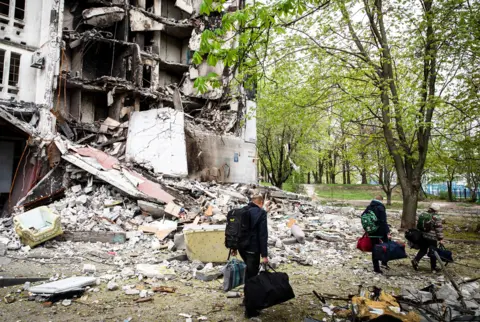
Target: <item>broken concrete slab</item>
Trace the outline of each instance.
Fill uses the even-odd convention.
[[[188,14],[192,14],[194,10],[193,9],[192,3],[191,0],[176,0],[175,4],[175,8],[176,7],[188,13]]]
[[[120,162],[115,158],[102,151],[89,147],[85,148],[70,146],[66,143],[56,138],[55,142],[63,154],[62,158],[80,168],[88,172],[102,180],[107,182],[126,194],[139,199],[143,199],[151,201],[167,203],[174,200],[174,197],[164,191],[160,185],[145,178],[135,171],[123,168],[119,170],[120,166]],[[135,186],[129,179],[125,177],[125,171],[142,182]]]
[[[71,277],[68,278],[40,285],[31,287],[30,290],[31,293],[43,295],[43,294],[48,295],[65,293],[71,291],[81,290],[87,286],[93,285],[97,282],[95,277]]]
[[[125,15],[125,11],[121,8],[117,7],[99,7],[87,9],[82,12],[82,15],[86,24],[101,28],[109,27],[114,25],[115,23],[120,21],[124,19]]]
[[[98,242],[116,244],[122,244],[126,242],[126,233],[122,232],[107,232],[85,231],[66,231],[60,236],[56,239],[63,240],[67,240],[77,242]]]
[[[165,29],[165,25],[164,24],[154,20],[152,18],[148,17],[143,13],[137,10],[129,10],[130,22],[130,26],[131,30],[135,32],[142,31],[161,31]]]
[[[343,240],[344,239],[340,236],[330,233],[322,231],[316,231],[315,233],[314,231],[314,236],[320,239],[332,242],[339,242]]]
[[[184,113],[168,108],[163,108],[131,113],[126,148],[126,156],[127,160],[148,166],[152,166],[155,172],[178,176],[188,176],[186,145],[184,127]]]
[[[138,200],[137,203],[141,210],[146,212],[152,216],[154,218],[160,218],[164,216],[165,212],[165,207],[162,206],[154,203],[142,200]]]
[[[181,207],[177,205],[173,202],[169,202],[165,207],[165,212],[177,218],[179,218],[179,215],[181,211],[182,207]]]

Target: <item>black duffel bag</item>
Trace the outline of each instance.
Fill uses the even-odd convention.
[[[420,230],[416,229],[410,229],[405,232],[405,238],[410,242],[417,245],[421,244],[421,243],[423,239],[423,234]]]
[[[289,283],[289,276],[285,273],[274,271],[272,267],[273,273],[266,270],[260,272],[258,275],[247,280],[245,284],[245,306],[247,311],[252,311],[264,309],[287,301],[296,297]]]

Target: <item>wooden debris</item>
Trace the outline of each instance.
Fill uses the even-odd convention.
[[[158,286],[160,287],[155,287],[151,290],[153,290],[153,292],[170,293],[174,293],[176,292],[176,288],[174,287],[162,286]]]

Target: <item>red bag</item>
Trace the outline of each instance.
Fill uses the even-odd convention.
[[[372,252],[373,246],[371,240],[368,236],[366,232],[362,237],[358,239],[357,244],[357,249],[361,250],[363,252]]]

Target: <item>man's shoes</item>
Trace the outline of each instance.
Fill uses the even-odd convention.
[[[385,270],[390,270],[390,266],[389,268],[388,263],[384,263],[382,262],[381,264],[382,268],[387,269]]]
[[[383,274],[383,271],[379,269],[378,270],[374,270],[375,273],[378,274]]]
[[[419,264],[418,263],[415,259],[411,261],[413,267],[415,271],[418,271]]]

